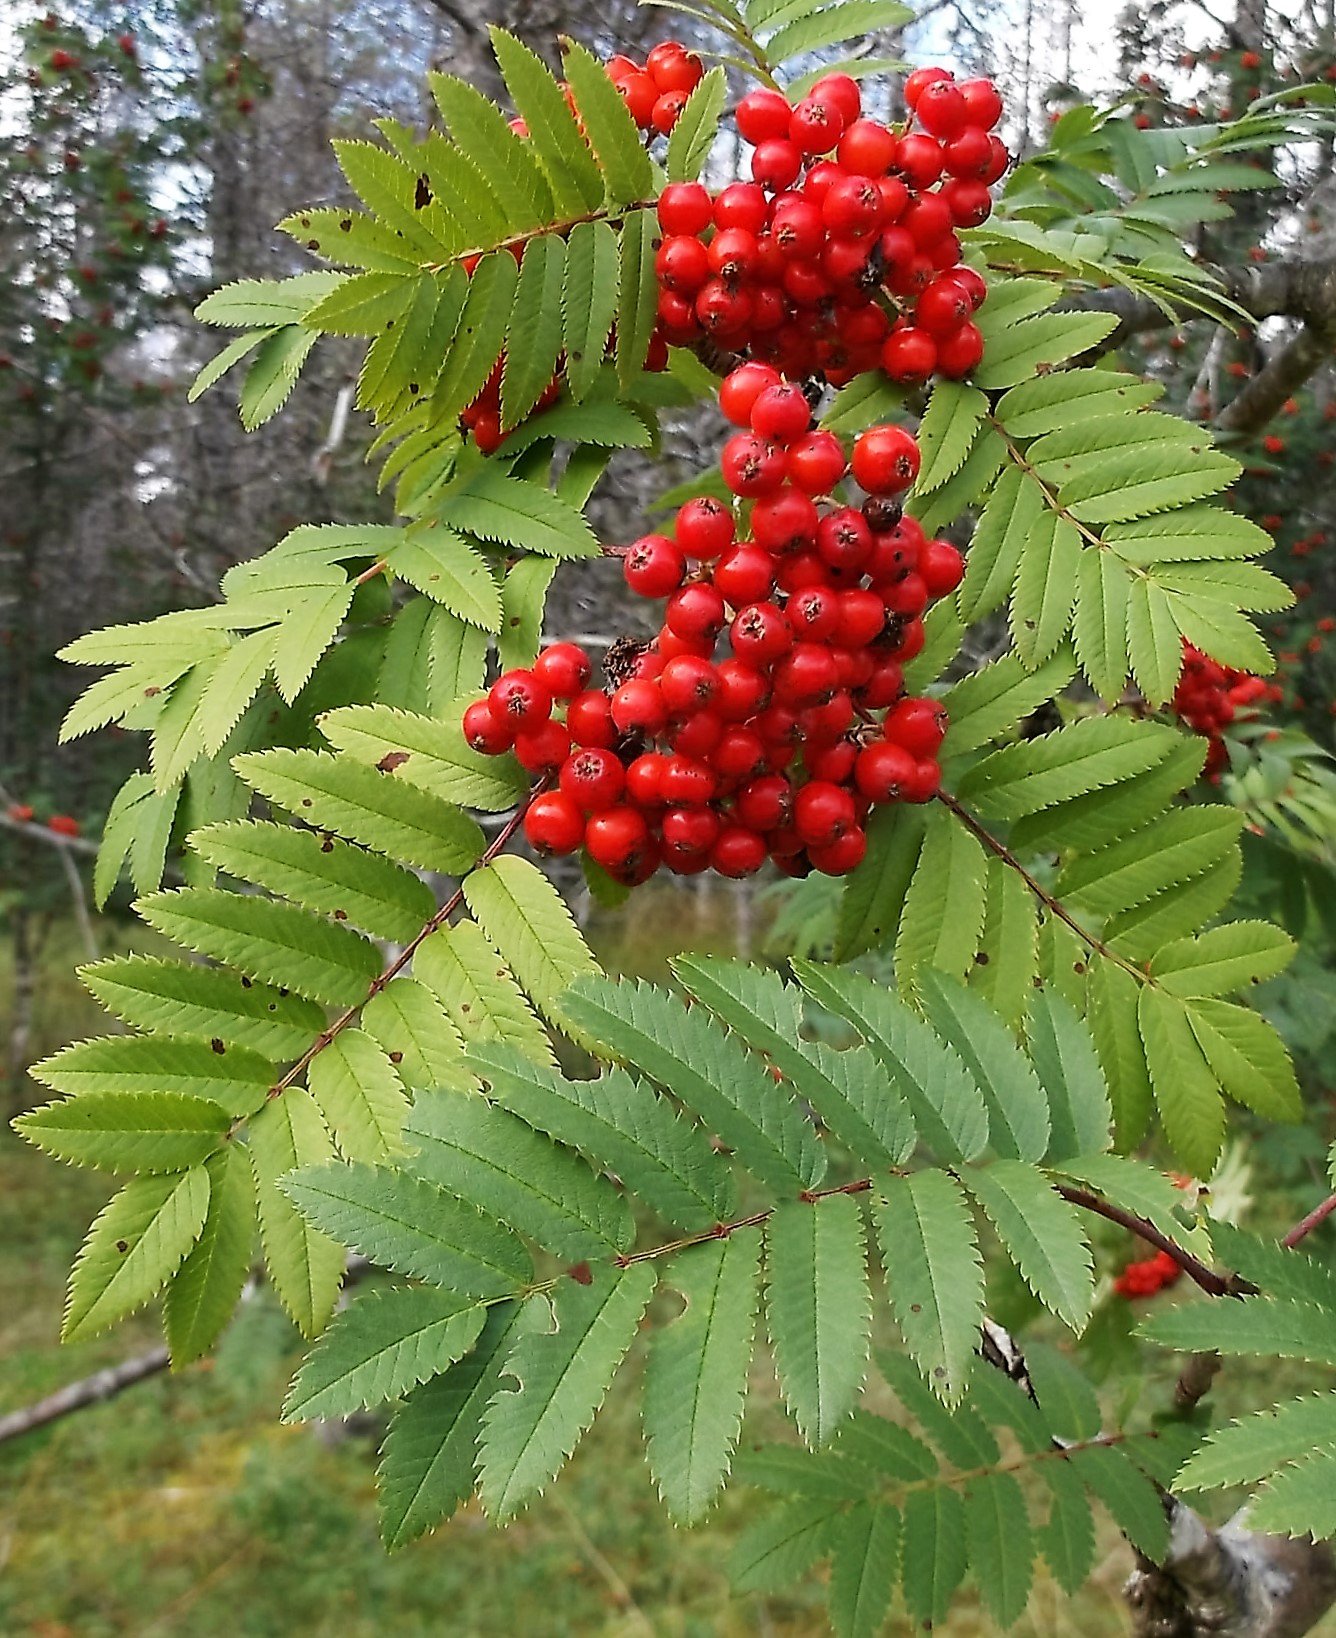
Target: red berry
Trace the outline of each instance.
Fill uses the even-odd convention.
[[[667,804],[689,806],[704,804],[712,800],[716,792],[716,778],[714,772],[702,761],[676,753],[666,759],[660,778],[661,799]]]
[[[687,501],[676,514],[675,527],[678,546],[686,555],[699,560],[716,559],[735,542],[734,523],[731,511],[715,498],[706,496]]]
[[[574,852],[584,840],[585,820],[579,806],[571,797],[560,791],[541,793],[533,800],[524,818],[525,836],[533,848],[542,855],[564,855]]]
[[[708,279],[710,272],[710,260],[707,248],[700,239],[691,235],[679,234],[664,239],[656,253],[655,262],[655,274],[660,284],[677,293],[690,296],[700,291]]]
[[[688,640],[714,639],[725,622],[725,607],[722,597],[713,585],[702,582],[694,582],[685,586],[669,599],[665,612],[665,623],[671,631]]]
[[[729,722],[746,722],[764,708],[770,696],[770,685],[763,674],[748,662],[732,657],[724,660],[718,665],[719,692],[715,705],[722,717]]]
[[[932,800],[940,789],[941,781],[941,772],[938,763],[931,759],[923,759],[915,764],[914,773],[910,781],[905,784],[902,790],[902,799],[907,802],[918,804]]]
[[[927,380],[935,368],[937,351],[932,339],[927,333],[911,326],[891,332],[882,350],[882,366],[893,380],[908,384],[919,383]]]
[[[623,765],[610,749],[589,747],[576,750],[562,766],[559,777],[559,788],[586,812],[600,811],[611,807],[621,797],[625,779]]]
[[[938,196],[948,208],[955,226],[965,228],[977,226],[987,219],[992,209],[992,197],[986,184],[980,180],[954,179],[943,185]]]
[[[692,855],[708,854],[719,836],[721,827],[718,815],[707,806],[669,808],[664,814],[661,827],[664,846],[679,854]]]
[[[634,122],[644,130],[651,126],[654,108],[660,96],[659,90],[653,79],[646,73],[636,70],[615,81],[616,89],[625,102]]]
[[[837,437],[829,431],[819,430],[809,433],[789,447],[785,459],[787,475],[792,483],[809,495],[815,496],[828,494],[844,475],[846,467],[843,449]]]
[[[787,136],[792,115],[791,105],[779,90],[758,89],[750,92],[740,100],[736,113],[738,129],[747,142],[757,144],[768,139]]]
[[[982,334],[973,323],[964,323],[949,335],[939,338],[937,345],[937,367],[942,374],[951,379],[958,379],[969,374],[983,358],[984,342]]]
[[[848,791],[827,781],[812,780],[798,790],[793,802],[793,826],[804,845],[810,848],[827,846],[857,823],[853,798]]]
[[[919,571],[923,578],[930,598],[936,599],[946,596],[959,586],[964,574],[964,565],[962,554],[951,543],[941,540],[934,540],[927,543],[920,554]]]
[[[549,718],[534,727],[520,729],[515,736],[515,753],[521,765],[529,772],[536,775],[551,774],[559,769],[571,750],[570,734],[564,725]]]
[[[925,89],[934,83],[951,79],[947,69],[935,66],[927,66],[911,72],[905,82],[903,93],[905,104],[912,110],[916,109],[919,101]]]
[[[847,124],[858,119],[861,109],[861,93],[858,83],[851,75],[835,72],[823,76],[813,85],[811,94],[813,98],[835,108]]]
[[[755,275],[759,254],[756,234],[744,228],[727,228],[717,231],[709,246],[708,253],[711,271],[730,285],[750,280]]]
[[[611,711],[614,724],[620,732],[652,737],[658,734],[668,722],[668,710],[657,683],[649,679],[637,678],[626,681],[615,690],[611,699]]]
[[[950,79],[942,79],[925,87],[915,105],[915,113],[920,124],[935,137],[947,141],[955,138],[965,129],[969,116],[968,104],[960,89]]]
[[[623,561],[624,576],[627,584],[638,595],[649,598],[667,597],[681,586],[686,568],[684,555],[677,543],[668,537],[656,534],[642,537],[628,548]]]
[[[690,93],[702,78],[704,70],[700,59],[686,49],[680,42],[668,41],[656,45],[648,52],[645,68],[662,92]]]
[[[837,152],[838,161],[845,171],[859,176],[882,178],[896,161],[899,143],[895,134],[879,122],[869,119],[860,119],[849,125],[841,138]]]
[[[738,724],[725,728],[711,754],[710,760],[719,776],[730,783],[753,778],[764,770],[766,758],[766,747],[759,735],[752,729]]]
[[[945,168],[953,177],[980,180],[986,176],[992,163],[992,145],[987,133],[976,126],[967,126],[958,137],[945,146],[944,153]]]
[[[797,642],[789,654],[778,663],[774,676],[775,701],[793,707],[801,707],[829,699],[839,686],[838,666],[830,649],[821,644],[812,642]]]
[[[612,719],[610,701],[607,695],[598,690],[586,690],[575,697],[567,708],[566,726],[575,744],[591,748],[606,748],[612,745],[616,737],[616,730]]]
[[[494,716],[511,725],[514,730],[536,725],[551,715],[552,695],[531,670],[515,669],[503,674],[491,688],[488,695],[488,703]]]
[[[738,228],[758,235],[766,225],[769,214],[769,206],[763,189],[755,183],[735,182],[724,188],[715,201],[713,214],[716,226],[721,229]]]
[[[642,809],[653,809],[659,805],[661,799],[660,780],[667,758],[660,752],[647,752],[633,759],[627,767],[625,777],[625,793],[630,802]]]
[[[769,595],[774,583],[774,564],[769,552],[759,544],[744,543],[735,547],[721,558],[712,575],[712,582],[724,599],[736,609],[746,604],[763,600]]]
[[[831,639],[840,626],[841,614],[840,594],[829,587],[816,585],[800,589],[790,597],[785,612],[798,640],[823,641]],[[879,621],[883,614],[880,600],[874,597]]]
[[[745,606],[735,617],[729,629],[729,641],[736,657],[756,666],[767,666],[789,651],[793,642],[793,633],[783,612],[774,603],[762,602]]]
[[[666,235],[698,235],[711,225],[713,220],[713,202],[706,188],[698,182],[670,183],[659,197],[657,209],[659,223]]]
[[[900,747],[916,761],[934,757],[943,740],[947,724],[946,712],[939,701],[921,697],[903,699],[888,712],[883,724],[883,734],[885,741]]]
[[[810,497],[792,485],[786,485],[774,493],[761,498],[754,504],[751,522],[757,545],[778,556],[809,549],[814,545],[820,520],[816,506]]]
[[[803,389],[793,382],[781,382],[762,391],[753,406],[750,421],[752,431],[762,438],[785,446],[809,430],[811,423],[811,411]]]
[[[832,234],[859,237],[872,232],[880,221],[883,206],[881,192],[876,182],[866,176],[846,175],[832,185],[822,201],[822,217],[827,231]]]
[[[791,816],[793,789],[788,780],[779,775],[765,775],[751,781],[738,792],[734,809],[741,824],[748,829],[761,832],[774,831],[787,824]]]
[[[725,483],[732,493],[748,498],[755,498],[778,490],[785,476],[785,457],[781,448],[751,433],[739,433],[728,440],[721,455],[720,466]]]
[[[988,79],[974,79],[960,83],[959,90],[965,103],[968,126],[991,132],[1001,118],[1003,111],[1003,101],[994,84]]]
[[[821,520],[817,533],[817,551],[824,562],[833,568],[860,571],[866,562],[872,549],[872,532],[861,510],[851,507],[843,507],[834,511]],[[855,464],[858,459],[858,445],[855,449]]]
[[[514,743],[515,729],[509,718],[498,718],[487,700],[480,700],[470,705],[463,714],[462,726],[465,739],[472,749],[484,755],[499,755],[510,749]]]
[[[846,122],[843,116],[832,103],[809,96],[797,105],[792,114],[789,130],[790,139],[803,154],[822,154],[830,152],[842,136]]]
[[[919,133],[913,133],[900,139],[897,150],[896,164],[909,186],[920,191],[932,186],[941,176],[943,157],[941,146],[930,136]]]
[[[719,692],[719,679],[717,669],[710,661],[695,656],[683,655],[671,659],[665,666],[658,685],[665,706],[669,714],[675,717],[698,711],[711,703]]]
[[[755,873],[766,861],[766,848],[763,839],[753,831],[734,825],[722,830],[711,851],[710,866],[718,873],[728,878],[739,879]]]
[[[778,385],[781,380],[779,373],[770,365],[757,362],[748,362],[731,371],[721,385],[719,393],[720,408],[726,419],[739,428],[749,428],[752,408],[763,390],[771,386]]]
[[[838,593],[837,622],[834,638],[841,646],[853,649],[865,648],[879,637],[885,625],[885,609],[882,600],[875,591],[863,588],[851,588]]]
[[[590,857],[618,880],[632,886],[648,877],[657,863],[657,850],[644,816],[636,809],[625,806],[615,806],[594,814],[587,823],[584,841]]]
[[[852,459],[852,470],[856,481],[871,494],[883,495],[900,493],[909,488],[917,476],[920,468],[920,451],[916,440],[906,429],[892,424],[869,428],[856,439]]]
[[[824,227],[821,207],[799,194],[785,194],[776,202],[771,221],[771,230],[775,241],[788,258],[809,258],[817,254],[824,240]]]
[[[866,855],[867,843],[866,832],[860,827],[855,825],[826,847],[810,847],[808,853],[812,866],[819,871],[830,876],[841,876],[847,874],[858,866]]]
[[[589,657],[577,644],[565,642],[551,645],[540,652],[533,666],[534,673],[556,700],[570,700],[587,685],[592,669]]]
[[[802,167],[802,152],[796,144],[786,138],[766,139],[758,145],[752,157],[751,167],[754,183],[773,193],[781,192],[792,185],[797,179]]]
[[[719,340],[740,336],[749,323],[753,309],[752,297],[745,288],[733,288],[720,278],[711,278],[697,295],[694,308],[696,320],[705,332]]]

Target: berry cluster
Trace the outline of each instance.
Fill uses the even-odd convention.
[[[606,70],[636,123],[643,131],[666,135],[673,130],[691,93],[700,82],[704,72],[701,60],[678,41],[665,41],[651,48],[643,65],[624,55],[613,56],[606,66]]]
[[[622,553],[626,582],[639,596],[667,600],[661,630],[646,648],[623,639],[609,651],[604,690],[589,687],[592,668],[584,650],[566,642],[544,649],[532,668],[508,671],[463,716],[468,743],[485,755],[513,751],[526,770],[557,785],[534,799],[525,817],[526,836],[539,852],[562,855],[581,848],[620,882],[638,885],[661,865],[684,876],[710,868],[730,878],[751,875],[769,859],[787,874],[846,874],[865,856],[867,816],[880,803],[929,801],[940,787],[938,752],[947,724],[939,702],[904,695],[902,665],[922,649],[924,609],[960,584],[962,556],[949,542],[928,539],[900,503],[919,471],[919,446],[905,429],[883,424],[857,437],[850,462],[834,433],[814,429],[806,393],[767,364],[750,360],[721,384],[720,408],[738,430],[725,444],[720,464],[727,489],[749,508],[742,539],[735,508],[709,497],[690,500],[677,513],[674,535],[648,534]],[[866,498],[857,506],[833,497],[849,471]]]
[[[1282,699],[1282,689],[1259,676],[1224,665],[1206,655],[1185,641],[1183,669],[1171,703],[1174,710],[1187,727],[1211,740],[1203,773],[1206,778],[1217,778],[1227,763],[1229,754],[1220,733],[1243,713],[1254,716],[1256,707]]]
[[[794,107],[779,90],[756,89],[743,98],[736,113],[740,132],[754,147],[751,182],[734,182],[714,197],[699,183],[672,183],[661,195],[657,212],[664,235],[656,256],[660,324],[670,345],[692,345],[707,337],[727,351],[771,362],[795,379],[820,372],[837,384],[879,364],[896,381],[919,384],[934,374],[965,377],[982,358],[982,337],[971,319],[985,297],[984,281],[962,263],[958,229],[979,224],[991,213],[990,185],[1005,172],[1009,156],[993,129],[1002,114],[1002,100],[989,80],[956,83],[942,68],[924,68],[909,76],[904,95],[920,128],[903,134],[862,114],[859,84],[846,74],[828,74]]]
[[[1159,1251],[1152,1257],[1128,1264],[1113,1282],[1114,1290],[1121,1296],[1129,1300],[1153,1296],[1179,1279],[1182,1273],[1181,1267],[1167,1252]]]

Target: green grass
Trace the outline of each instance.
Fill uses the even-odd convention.
[[[363,1638],[437,1634],[658,1635],[686,1638],[763,1634],[800,1638],[825,1633],[821,1588],[813,1581],[786,1598],[732,1600],[721,1566],[751,1503],[732,1491],[710,1525],[693,1533],[674,1530],[654,1496],[643,1461],[634,1395],[616,1391],[590,1437],[549,1496],[505,1533],[493,1531],[474,1504],[430,1539],[389,1558],[376,1536],[373,1472],[377,1429],[330,1443],[310,1428],[278,1426],[278,1406],[299,1353],[297,1339],[268,1297],[245,1305],[215,1358],[176,1377],[160,1376],[0,1449],[0,1634],[37,1638]],[[0,1140],[0,1412],[152,1344],[158,1336],[151,1314],[89,1343],[63,1349],[56,1343],[65,1275],[85,1225],[107,1194],[106,1181],[47,1161],[5,1131]],[[1107,1525],[1095,1580],[1073,1601],[1042,1581],[1017,1632],[1023,1638],[1110,1638],[1127,1630],[1117,1592],[1131,1559]],[[53,943],[43,989],[43,1050],[99,1028],[98,1014],[72,978],[76,950]],[[599,941],[609,963],[661,976],[665,932],[681,932],[681,902],[652,899],[641,916]],[[734,935],[731,903],[709,900],[695,931],[702,945],[725,949]],[[757,1366],[752,1436],[778,1429],[773,1383],[763,1362]],[[966,1598],[943,1629],[954,1638],[970,1638],[984,1630]],[[1163,1404],[1173,1365],[1163,1361],[1151,1399]]]

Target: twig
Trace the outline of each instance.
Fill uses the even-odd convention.
[[[1287,1249],[1294,1249],[1316,1228],[1325,1220],[1336,1212],[1336,1193],[1333,1193],[1310,1212],[1284,1236],[1282,1243]]]
[[[33,1404],[0,1416],[0,1443],[22,1436],[87,1406],[105,1401],[135,1384],[163,1371],[169,1365],[169,1353],[165,1346],[160,1345],[59,1389]]]

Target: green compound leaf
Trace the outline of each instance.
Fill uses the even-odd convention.
[[[299,1369],[284,1403],[282,1417],[288,1422],[343,1416],[403,1395],[443,1371],[469,1352],[482,1332],[487,1310],[446,1293],[422,1287],[365,1293],[336,1317]]]
[[[246,1156],[239,1146],[231,1143],[206,1162],[210,1183],[208,1207],[201,1232],[164,1292],[164,1323],[173,1369],[177,1369],[203,1356],[214,1346],[233,1313],[249,1274],[256,1230],[255,1186]]]
[[[72,1269],[61,1334],[62,1342],[90,1337],[149,1301],[176,1271],[203,1229],[210,1195],[210,1177],[201,1164],[184,1172],[132,1179],[116,1194],[93,1222]]]
[[[805,1441],[814,1449],[826,1444],[853,1409],[865,1380],[870,1343],[871,1309],[862,1218],[857,1201],[851,1195],[833,1195],[809,1204],[792,1202],[781,1205],[766,1224],[767,1314],[771,1343],[783,1395]]]
[[[969,1380],[983,1311],[983,1271],[971,1215],[959,1183],[945,1172],[929,1170],[887,1183],[873,1205],[892,1309],[909,1350],[927,1383],[944,1403],[951,1407],[962,1400]]]
[[[617,1176],[635,1196],[685,1233],[697,1232],[734,1216],[737,1200],[733,1176],[700,1128],[686,1121],[650,1085],[615,1068],[594,1080],[568,1080],[510,1045],[489,1043],[470,1046],[466,1064],[479,1078],[488,1094],[537,1130],[583,1153],[589,1160]]]
[[[378,1471],[381,1534],[386,1546],[393,1551],[424,1534],[448,1518],[473,1490],[477,1446],[483,1412],[498,1390],[510,1351],[517,1337],[539,1321],[538,1304],[503,1302],[485,1309],[485,1325],[474,1349],[443,1373],[413,1390],[394,1412]]]
[[[377,1161],[400,1149],[404,1120],[411,1106],[394,1066],[380,1045],[365,1030],[345,1028],[312,1061],[307,1075],[308,1089],[333,1137],[344,1159]]]
[[[334,1147],[315,1103],[303,1088],[293,1087],[269,1102],[249,1124],[249,1152],[254,1176],[260,1231],[269,1276],[283,1306],[305,1337],[317,1336],[333,1311],[342,1278],[346,1254],[341,1246],[305,1222],[279,1187],[279,1181],[295,1168],[331,1160]]]
[[[467,905],[491,943],[497,948],[531,1000],[551,1021],[560,1022],[559,998],[577,978],[602,972],[564,901],[541,871],[528,860],[504,855],[466,877],[464,891]]]
[[[962,1173],[963,1181],[982,1207],[1027,1285],[1047,1308],[1079,1335],[1089,1318],[1094,1296],[1093,1261],[1077,1210],[1062,1199],[1044,1175],[1024,1162],[1003,1159]]]
[[[424,1179],[404,1172],[361,1164],[304,1166],[281,1180],[281,1190],[315,1227],[394,1271],[426,1280],[448,1291],[482,1299],[508,1295],[532,1276],[532,1264],[517,1234]]]
[[[505,1373],[519,1384],[514,1391],[502,1390],[484,1413],[479,1460],[479,1490],[490,1515],[501,1521],[512,1517],[556,1476],[591,1423],[637,1331],[658,1279],[653,1262],[639,1262],[622,1269],[597,1268],[587,1284],[568,1278],[558,1285],[551,1305],[553,1329],[521,1335],[507,1359]],[[546,1308],[547,1298],[537,1295],[528,1301]]]
[[[897,1509],[883,1503],[861,1502],[852,1507],[833,1532],[829,1609],[831,1622],[839,1638],[871,1638],[882,1630],[893,1594],[900,1557],[901,1515]]]
[[[576,1155],[556,1145],[503,1108],[476,1097],[446,1093],[419,1098],[408,1125],[409,1140],[418,1152],[411,1166],[419,1174],[496,1220],[518,1226],[526,1236],[567,1262],[603,1258],[628,1249],[635,1233],[629,1205],[610,1181],[596,1174]]]
[[[87,1093],[30,1110],[12,1123],[19,1132],[43,1152],[75,1164],[94,1166],[108,1171],[143,1173],[179,1172],[204,1162],[218,1146],[230,1123],[229,1113],[219,1105],[197,1096],[166,1091],[133,1093]]]
[[[674,994],[643,983],[584,979],[563,998],[563,1011],[599,1046],[600,1054],[635,1066],[678,1096],[734,1149],[749,1170],[773,1192],[789,1195],[817,1185],[826,1157],[810,1125],[784,1088],[777,1086],[762,1065],[700,1008],[688,1009]]]
[[[761,1230],[750,1227],[681,1252],[667,1265],[662,1282],[682,1295],[685,1310],[672,1324],[653,1332],[645,1370],[643,1417],[650,1471],[672,1518],[684,1524],[695,1523],[708,1512],[725,1481],[739,1434],[747,1389],[759,1292]]]

